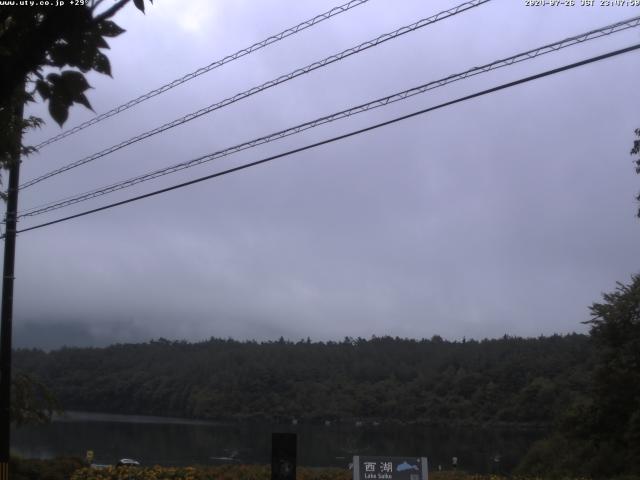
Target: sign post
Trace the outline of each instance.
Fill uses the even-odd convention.
[[[296,480],[297,451],[297,435],[294,433],[273,433],[272,438],[271,480]]]
[[[428,480],[428,462],[426,457],[383,457],[353,456],[353,480]]]

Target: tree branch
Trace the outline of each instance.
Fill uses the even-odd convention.
[[[92,4],[91,9],[93,13],[97,8],[104,0],[95,0]]]

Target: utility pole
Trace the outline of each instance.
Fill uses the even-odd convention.
[[[13,105],[15,114],[11,122],[15,142],[9,166],[9,178],[7,196],[7,206],[5,218],[6,223],[4,253],[2,292],[2,300],[0,324],[0,480],[9,480],[10,441],[11,381],[13,297],[15,252],[20,160],[22,137],[22,132],[24,89],[14,97],[15,104]]]

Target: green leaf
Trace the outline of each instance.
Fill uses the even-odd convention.
[[[69,105],[64,100],[59,97],[52,97],[49,102],[49,112],[51,116],[61,127],[68,118],[68,113]]]
[[[71,105],[75,103],[79,103],[90,109],[93,109],[84,93],[90,86],[81,72],[66,70],[60,75],[52,73],[47,76],[50,90],[49,94],[49,111],[52,117],[58,124],[62,125],[66,120],[68,116],[68,110]],[[42,87],[46,91],[46,87]]]
[[[98,51],[96,53],[94,58],[93,69],[98,72],[111,76],[111,69],[110,62],[107,56]]]
[[[38,152],[37,148],[36,148],[32,146],[25,146],[21,147],[21,155],[24,156],[28,156],[34,153]]]
[[[95,35],[92,36],[92,39],[95,43],[98,48],[110,49],[110,46],[99,32],[95,32]]]
[[[85,44],[82,49],[78,53],[77,58],[75,62],[69,62],[70,65],[78,67],[84,74],[93,68],[94,60],[96,53],[99,52],[97,46],[93,45],[93,46]]]
[[[104,20],[98,24],[98,30],[102,36],[109,37],[115,37],[125,32],[125,30],[120,27],[114,22],[110,20]]]
[[[60,75],[55,73],[52,73],[47,75],[46,80],[48,82],[48,86],[52,89],[60,80]],[[52,92],[52,91],[53,90],[49,91]]]
[[[93,111],[93,109],[89,101],[85,95],[84,94],[80,94],[75,98],[74,101],[83,105],[87,108]]]
[[[23,122],[23,128],[26,129],[41,128],[44,123],[43,119],[32,115],[22,120],[24,121]]]
[[[134,4],[136,7],[137,8],[144,13],[145,11],[144,0],[133,0]]]
[[[83,74],[79,72],[67,70],[62,72],[61,76],[61,80],[69,93],[73,94],[69,97],[74,97],[73,93],[78,92],[81,93],[90,88],[90,86],[87,81]]]

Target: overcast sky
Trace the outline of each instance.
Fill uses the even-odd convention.
[[[264,340],[279,338],[324,340],[355,336],[387,335],[422,338],[438,334],[450,339],[585,332],[589,305],[640,269],[640,222],[634,217],[639,183],[629,153],[635,128],[640,127],[639,53],[635,52],[457,105],[320,148],[132,204],[18,235],[15,293],[15,324],[18,345],[98,344],[166,338],[198,340],[212,336]],[[242,101],[21,192],[20,209],[58,199],[203,154],[638,14],[640,7],[528,7],[523,0],[496,0],[406,35]],[[115,18],[128,32],[109,42],[113,78],[90,74],[90,100],[97,114],[339,4],[339,0],[157,0],[143,15],[131,5]],[[203,76],[47,148],[23,162],[22,181],[29,179],[329,55],[456,5],[457,1],[375,0]],[[640,42],[637,28],[429,92],[397,104],[339,122],[21,223],[26,227],[278,153],[557,66]],[[34,144],[61,131],[40,105],[30,110],[46,118],[47,126],[26,139]],[[94,115],[83,107],[74,107],[65,128],[72,127]]]

